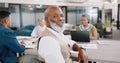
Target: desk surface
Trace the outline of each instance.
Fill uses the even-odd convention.
[[[102,42],[107,42],[108,44],[99,44],[96,42],[90,42],[93,43],[98,44],[97,47],[99,48],[95,49],[89,49],[86,51],[89,59],[93,61],[98,61],[106,63],[120,63],[120,41],[112,40],[98,40]],[[108,43],[108,42],[109,42],[110,43]]]
[[[94,61],[98,61],[106,63],[120,63],[120,41],[112,40],[100,40],[98,41],[109,42],[109,44],[99,44],[95,41],[90,42],[90,43],[97,44],[98,44],[97,47],[99,48],[95,49],[87,49],[86,53],[87,53],[89,60]],[[35,49],[26,49],[25,54],[28,54],[37,55],[37,48],[33,48]]]

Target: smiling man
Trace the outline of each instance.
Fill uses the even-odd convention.
[[[73,51],[77,51],[79,52],[78,56],[78,60],[80,63],[81,59],[84,63],[88,63],[87,57],[84,54],[82,50],[83,49],[79,47],[77,43],[71,40],[70,40],[63,35],[63,27],[62,29],[64,22],[64,18],[62,10],[57,6],[52,6],[48,8],[47,8],[45,12],[45,16],[46,26],[47,26],[41,34],[41,38],[39,42],[38,53],[40,57],[39,59],[45,61],[45,63],[72,63],[71,59],[70,58],[70,49],[75,50]]]

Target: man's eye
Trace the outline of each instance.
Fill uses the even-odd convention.
[[[61,17],[64,17],[62,14]]]
[[[53,18],[56,18],[56,16],[53,16]]]

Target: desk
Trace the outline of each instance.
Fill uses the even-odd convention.
[[[36,59],[37,57],[37,39],[31,37],[23,36],[17,36],[17,40],[18,38],[19,42],[22,41],[24,41],[26,45],[25,46],[26,48],[24,54],[26,55],[20,56],[19,55],[18,53],[18,57],[20,57],[19,60],[19,62],[17,63],[41,63]],[[31,48],[31,46],[32,46],[32,47]],[[34,47],[33,48],[33,46],[34,46]],[[20,53],[20,55],[21,55],[21,54]]]
[[[17,38],[19,42],[24,41],[26,45],[24,46],[26,47],[25,54],[28,54],[37,55],[37,42],[38,38],[34,38],[29,36],[17,36]]]
[[[109,44],[99,44],[95,41],[90,42],[90,43],[95,44],[97,44],[97,47],[99,48],[95,49],[87,49],[87,51],[86,52],[90,61],[93,61],[107,63],[120,63],[120,41],[114,40],[98,40],[104,42],[109,42]],[[37,48],[33,48],[35,49],[26,49],[25,54],[37,55]]]
[[[88,56],[89,60],[94,61],[98,62],[96,61],[107,63],[120,63],[120,41],[112,40],[98,40],[100,41],[109,42],[109,44],[99,44],[97,42],[92,42],[90,43],[98,44],[98,45],[97,44],[98,49],[89,49],[86,51]]]

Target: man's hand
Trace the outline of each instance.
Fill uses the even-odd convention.
[[[78,59],[79,62],[83,61],[83,63],[88,63],[88,58],[87,57],[83,52],[81,48],[79,48],[78,52],[79,50]]]
[[[41,27],[45,26],[44,25],[44,24],[42,20],[43,19],[38,19],[38,22]]]
[[[20,43],[25,46],[26,44],[23,39]]]
[[[81,48],[76,44],[73,45],[73,50],[76,51],[80,52],[79,53],[78,56],[78,60],[79,62],[83,61],[83,63],[88,63],[88,60],[85,54],[83,53],[82,48]]]

